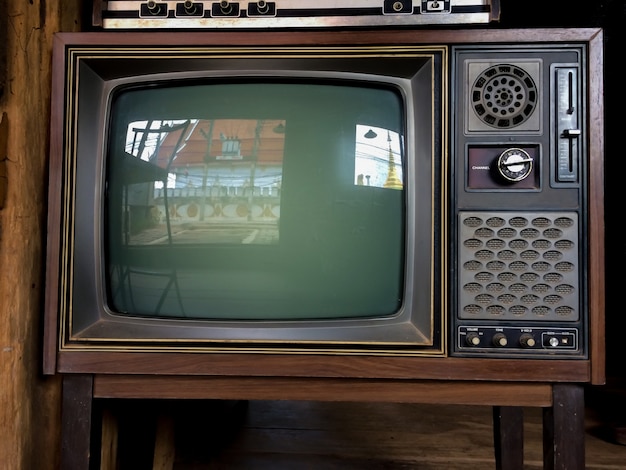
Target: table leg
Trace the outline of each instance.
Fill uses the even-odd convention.
[[[62,394],[62,413],[61,470],[83,470],[89,468],[90,452],[90,444],[92,413],[92,402],[93,380],[91,375],[78,375],[68,374],[63,377]]]
[[[544,409],[543,420],[543,428],[544,432],[543,439],[544,470],[585,470],[585,447],[584,392],[582,385],[572,384],[554,384],[553,389],[553,406]]]
[[[493,406],[493,413],[494,437],[494,445],[496,465],[496,470],[523,470],[523,461],[524,457],[523,452],[523,407],[499,406]]]

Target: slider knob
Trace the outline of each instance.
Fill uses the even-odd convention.
[[[506,337],[503,333],[497,333],[493,336],[492,340],[493,344],[497,347],[505,347],[508,343],[508,341]]]

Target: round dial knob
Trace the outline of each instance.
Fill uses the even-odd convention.
[[[501,176],[508,181],[515,182],[521,181],[530,175],[533,167],[533,159],[527,152],[522,149],[516,148],[509,148],[500,155],[497,162],[497,168]]]
[[[494,345],[498,347],[505,347],[508,343],[508,341],[506,337],[503,333],[497,333],[493,336],[492,340]]]
[[[480,338],[478,334],[473,332],[467,334],[465,339],[467,344],[470,346],[478,346],[481,342]]]
[[[524,347],[533,347],[537,344],[533,336],[529,334],[524,334],[520,336],[520,344]]]

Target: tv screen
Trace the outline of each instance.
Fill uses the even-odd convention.
[[[101,200],[105,223],[103,250],[107,293],[106,304],[112,314],[127,317],[263,321],[382,317],[395,316],[402,306],[404,294],[405,212],[404,180],[406,104],[400,88],[375,85],[353,79],[314,79],[285,81],[278,78],[249,77],[243,80],[155,80],[142,85],[121,86],[111,92],[106,141],[105,176],[106,197]]]

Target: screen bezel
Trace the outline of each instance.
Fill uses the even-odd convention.
[[[61,271],[63,288],[58,342],[60,350],[95,349],[151,351],[248,351],[372,353],[388,353],[442,355],[445,347],[442,309],[445,305],[440,280],[443,255],[441,237],[446,233],[442,211],[444,147],[447,83],[445,70],[447,48],[440,46],[341,48],[193,48],[149,47],[112,50],[86,46],[68,49],[65,66],[65,166],[64,223]],[[240,79],[242,75],[251,78],[282,78],[333,79],[345,83],[368,82],[397,88],[405,98],[408,154],[406,202],[407,210],[406,232],[407,250],[404,283],[405,301],[400,311],[392,317],[370,319],[297,322],[270,322],[259,329],[259,323],[231,322],[203,322],[126,318],[112,315],[104,302],[102,202],[107,123],[112,95],[118,87],[141,85],[171,80],[193,80],[199,78]],[[86,275],[77,275],[73,267],[78,262]]]

